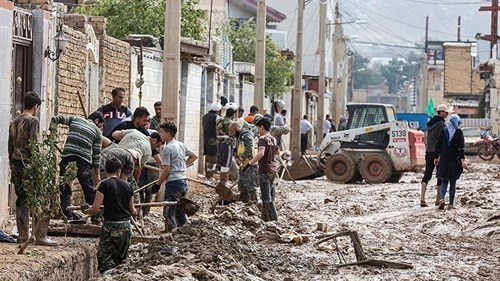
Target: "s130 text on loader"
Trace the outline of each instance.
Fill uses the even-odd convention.
[[[346,130],[328,133],[321,143],[319,155],[315,156],[304,156],[293,164],[290,168],[291,177],[295,179],[309,178],[319,176],[323,171],[329,180],[342,183],[349,183],[363,180],[368,183],[373,184],[387,182],[398,182],[404,173],[425,166],[425,145],[423,141],[424,133],[418,130],[410,129],[406,121],[397,121],[393,105],[363,103],[347,104],[349,118]]]

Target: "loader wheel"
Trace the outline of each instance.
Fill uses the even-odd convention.
[[[388,158],[380,154],[372,154],[363,159],[360,164],[360,172],[363,178],[367,183],[372,184],[376,184],[386,182],[391,178],[393,173],[392,168],[392,164]]]
[[[399,182],[402,177],[404,173],[402,172],[393,171],[392,175],[388,181],[388,182],[393,183],[399,183]]]
[[[357,172],[356,164],[352,158],[344,154],[340,153],[336,154],[330,156],[326,162],[324,171],[326,175],[329,180],[337,182],[346,183],[351,182],[354,178],[356,176]]]

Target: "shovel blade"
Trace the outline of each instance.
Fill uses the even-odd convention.
[[[191,200],[186,198],[181,198],[177,203],[175,207],[176,209],[184,212],[187,216],[191,216],[197,213],[197,212],[200,208],[200,206]]]
[[[234,195],[230,188],[227,186],[222,182],[220,182],[215,188],[216,192],[222,200],[225,200],[229,201],[233,200],[234,196]]]

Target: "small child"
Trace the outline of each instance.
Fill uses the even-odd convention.
[[[102,228],[97,256],[98,260],[98,268],[101,273],[115,267],[126,259],[131,241],[131,228],[130,223],[131,215],[135,216],[137,213],[134,204],[133,190],[130,184],[120,178],[122,164],[120,160],[113,158],[107,161],[105,167],[108,178],[99,183],[96,194],[95,200],[91,208],[84,210],[84,213],[91,215],[97,214],[100,210],[101,204],[104,204],[104,222]]]
[[[261,197],[263,206],[262,207],[262,219],[265,221],[277,221],[277,213],[275,203],[275,198],[274,181],[276,174],[276,162],[275,158],[279,151],[276,139],[270,134],[271,121],[266,118],[261,118],[256,124],[259,134],[258,147],[258,151],[255,155],[242,170],[244,173],[249,167],[258,163],[258,171],[260,182]]]

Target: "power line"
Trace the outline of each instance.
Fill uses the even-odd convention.
[[[423,50],[423,47],[413,46],[409,46],[399,45],[387,43],[380,43],[369,41],[352,41],[353,44],[368,44],[380,46],[384,46],[397,48],[401,48],[416,49]]]
[[[426,28],[418,26],[396,19],[378,13],[372,10],[369,10],[364,7],[361,7],[358,5],[349,0],[347,1],[351,3],[351,4],[355,6],[359,9],[365,12],[369,12],[380,17],[399,23],[410,27],[422,30],[426,30],[424,29]],[[437,30],[430,29],[428,30],[437,33],[456,36],[456,34]],[[465,36],[472,37],[474,36],[467,35]]]
[[[366,16],[379,26],[380,30],[376,30],[387,34],[390,36],[398,38],[405,42],[410,43],[414,43],[414,42],[403,37],[387,28],[376,20],[376,19],[368,15]],[[343,9],[343,10],[347,12],[347,14],[351,14],[352,15],[347,7],[342,4],[340,5]],[[368,25],[372,25],[371,23],[367,23]],[[376,29],[377,27],[374,26]]]
[[[455,2],[437,1],[432,1],[414,0],[405,0],[405,1],[422,4],[426,4],[437,5],[435,4],[444,5],[461,5],[478,4],[484,4],[485,2],[485,1],[467,2]]]

